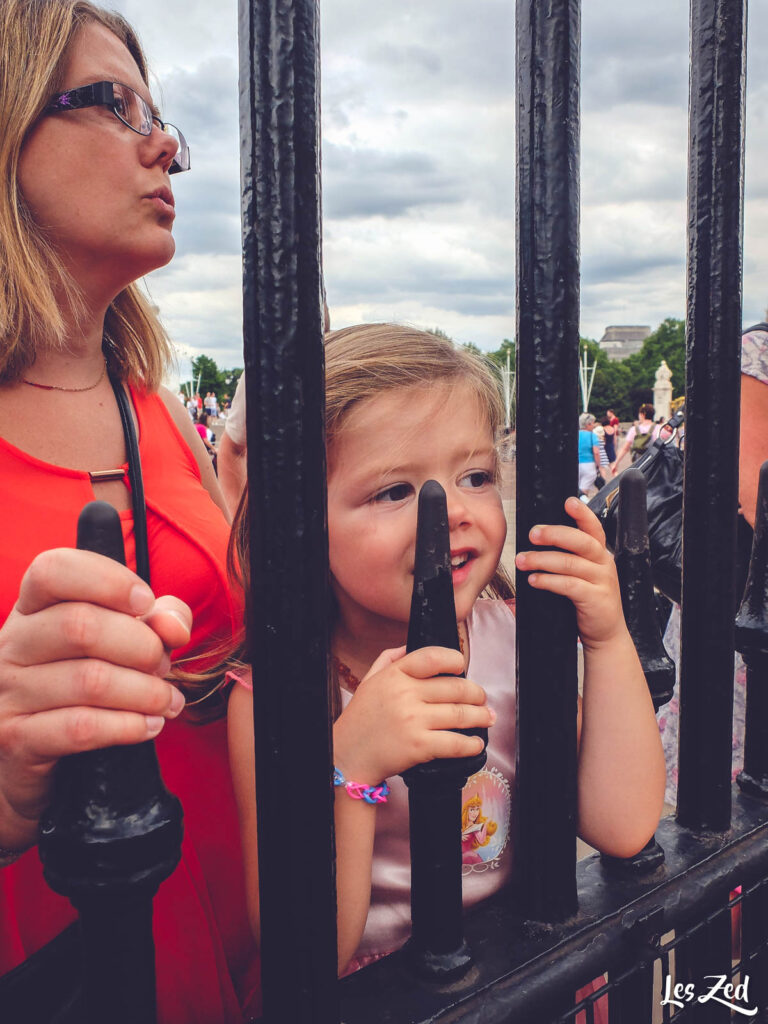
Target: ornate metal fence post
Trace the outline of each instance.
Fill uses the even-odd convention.
[[[152,1024],[156,1016],[154,947],[152,933],[152,901],[159,884],[173,871],[180,858],[182,807],[163,785],[152,740],[133,746],[108,748],[65,757],[58,767],[54,802],[42,822],[39,847],[47,882],[54,890],[68,897],[79,911],[83,956],[84,1024],[102,1024],[106,1019],[117,1024]],[[102,553],[125,564],[121,523],[115,508],[104,502],[92,502],[84,507],[78,523],[78,548]]]
[[[411,768],[402,775],[409,789],[409,816],[411,847],[411,880],[412,936],[408,944],[409,959],[422,974],[438,978],[456,973],[470,964],[470,953],[463,936],[462,913],[461,834],[458,824],[461,819],[461,792],[469,776],[480,770],[487,759],[484,749],[477,757],[434,761]],[[419,494],[414,580],[407,646],[408,651],[435,645],[459,650],[450,555],[450,541],[445,490],[435,481],[429,480],[423,485]],[[467,734],[481,735],[487,745],[487,729],[472,729]]]
[[[578,0],[517,0],[517,381],[517,551],[529,546],[528,532],[536,522],[565,522],[564,499],[576,491],[577,456],[579,308],[578,211],[580,8]],[[568,600],[526,588],[525,577],[518,573],[517,631],[518,641],[518,783],[519,830],[518,863],[524,912],[533,919],[560,920],[575,911],[577,649],[574,611]],[[551,432],[552,409],[557,409],[558,431]]]
[[[249,644],[254,658],[254,716],[256,756],[261,891],[262,981],[265,1020],[273,1024],[329,1024],[337,1018],[335,905],[333,875],[332,795],[327,678],[327,622],[328,608],[320,240],[319,59],[318,9],[315,0],[240,0],[240,21],[244,284],[244,320],[250,517],[251,585],[248,613]]]

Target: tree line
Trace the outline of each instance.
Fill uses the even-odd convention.
[[[589,404],[590,410],[600,418],[610,407],[622,421],[631,421],[636,418],[638,406],[646,402],[653,403],[653,388],[656,372],[663,359],[672,373],[673,398],[683,395],[685,387],[685,321],[667,317],[644,341],[639,351],[621,360],[611,360],[596,340],[584,337],[580,338],[580,346],[588,352],[588,365],[597,364]],[[506,369],[508,355],[511,368],[515,366],[515,341],[505,338],[497,350],[485,353],[500,369]],[[463,347],[480,353],[478,347],[470,343]],[[436,329],[432,332],[447,337],[442,331]]]
[[[582,337],[579,344],[587,351],[589,365],[597,363],[590,399],[590,411],[601,417],[609,407],[613,409],[622,421],[634,420],[639,406],[645,402],[652,402],[655,374],[662,360],[666,361],[672,374],[673,398],[683,395],[685,385],[685,325],[682,320],[667,318],[644,341],[640,351],[621,360],[611,360],[594,339]],[[200,355],[191,361],[194,384],[200,377],[199,391],[203,395],[212,390],[220,399],[226,394],[232,396],[242,369],[219,369],[215,361],[207,355]],[[515,340],[504,339],[498,349],[484,354],[502,370],[506,369],[508,355],[511,368],[515,366]],[[439,328],[432,328],[430,333],[451,340],[447,334]],[[462,347],[480,353],[480,349],[471,342]]]

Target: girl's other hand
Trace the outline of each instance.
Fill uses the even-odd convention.
[[[184,706],[183,694],[163,678],[170,668],[170,651],[189,641],[192,613],[184,603],[172,597],[155,598],[150,588],[125,566],[92,552],[58,548],[36,556],[23,578],[17,602],[0,631],[0,846],[13,848],[34,842],[38,818],[48,802],[53,767],[60,756],[113,745],[142,742],[157,735],[166,719],[176,717]]]
[[[456,675],[464,669],[464,659],[460,651],[431,647],[404,654],[404,648],[385,651],[376,660],[360,684],[348,705],[334,724],[334,762],[348,780],[372,785],[414,766],[438,758],[450,758],[477,755],[483,750],[481,737],[463,735],[449,730],[488,727],[494,723],[496,715],[486,704],[486,694],[479,685]]]
[[[575,521],[576,527],[544,525],[532,527],[529,536],[533,544],[551,547],[559,550],[534,550],[519,552],[515,561],[516,567],[529,573],[528,581],[531,586],[567,597],[575,605],[579,632],[585,649],[597,649],[627,631],[622,611],[618,579],[613,558],[606,548],[604,532],[597,518],[587,505],[573,496],[565,501],[565,511]]]

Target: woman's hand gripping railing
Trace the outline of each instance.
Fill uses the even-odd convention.
[[[409,769],[402,776],[409,789],[412,936],[405,949],[410,961],[421,974],[443,979],[470,965],[471,955],[464,938],[462,919],[461,832],[461,792],[468,778],[485,765],[485,749],[475,757],[435,760]],[[426,481],[419,494],[414,580],[407,644],[408,652],[431,645],[460,650],[452,582],[448,517],[445,492],[438,482]],[[487,729],[460,730],[468,735],[479,735],[487,745]]]
[[[53,801],[42,821],[39,848],[48,885],[69,898],[79,912],[84,962],[85,1021],[91,1024],[108,1020],[113,1024],[151,1024],[156,1017],[154,951],[152,932],[152,899],[160,883],[171,874],[179,860],[182,834],[182,810],[179,801],[165,789],[152,740],[132,746],[117,746],[70,755],[58,764]],[[91,502],[83,508],[78,524],[77,548],[104,554],[125,565],[121,526],[117,511],[105,502]]]
[[[638,469],[628,469],[621,475],[615,559],[621,594],[623,613],[643,670],[656,711],[671,699],[675,680],[675,665],[664,648],[656,610],[651,569],[646,498],[646,479]],[[620,859],[602,855],[603,863],[622,872],[642,873],[655,869],[664,859],[664,852],[653,837],[641,852],[632,858]]]

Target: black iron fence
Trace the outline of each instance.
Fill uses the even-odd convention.
[[[647,854],[625,863],[595,856],[576,862],[576,635],[573,611],[567,601],[522,587],[517,604],[519,650],[508,675],[519,696],[517,882],[464,918],[469,962],[448,980],[427,979],[399,952],[337,983],[331,773],[327,684],[327,559],[323,430],[318,8],[316,0],[240,0],[245,346],[252,563],[248,628],[264,674],[283,682],[254,693],[257,794],[260,820],[281,820],[282,843],[260,845],[264,1019],[271,1024],[365,1024],[445,1021],[590,1024],[601,1000],[614,1024],[666,1021],[726,1022],[735,1007],[758,1020],[768,1013],[768,589],[768,470],[763,481],[749,596],[739,615],[739,641],[748,658],[747,761],[738,789],[730,783],[732,724],[740,334],[743,129],[746,0],[691,0],[691,65],[686,443],[681,679],[680,781],[677,819],[664,819]],[[575,490],[579,298],[578,203],[580,0],[518,0],[517,17],[517,525],[519,546],[534,523],[563,521],[563,500]],[[283,815],[284,792],[302,793],[301,813]],[[573,993],[596,978],[599,986],[578,1006]],[[558,430],[551,434],[552,408],[558,409]]]

